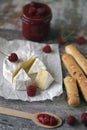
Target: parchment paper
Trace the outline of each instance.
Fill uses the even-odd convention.
[[[44,53],[42,50],[43,46],[47,45],[44,43],[38,43],[30,41],[24,40],[18,40],[8,41],[2,38],[0,38],[0,51],[4,53],[3,55],[1,52],[0,55],[0,86],[0,96],[4,97],[6,99],[10,99],[26,101],[31,101],[29,102],[36,101],[43,101],[49,99],[49,100],[53,100],[53,97],[61,95],[63,93],[62,82],[62,73],[60,57],[59,48],[57,43],[53,44],[50,44],[51,48],[52,48],[52,52],[50,53]],[[3,58],[4,60],[5,56],[4,54],[6,54],[6,55],[16,51],[19,49],[24,49],[22,48],[26,48],[27,52],[29,48],[29,52],[34,52],[43,62],[46,65],[47,69],[52,75],[55,81],[52,84],[48,89],[44,90],[44,91],[39,89],[34,97],[28,97],[26,91],[18,91],[13,89],[11,84],[3,77]]]

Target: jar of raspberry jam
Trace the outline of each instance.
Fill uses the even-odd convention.
[[[50,22],[52,18],[52,12],[49,6],[45,4],[37,2],[32,2],[28,4],[23,7],[22,23],[22,30],[24,37],[30,40],[35,41],[41,41],[45,40],[48,36],[50,32]]]

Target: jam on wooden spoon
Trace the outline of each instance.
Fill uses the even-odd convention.
[[[31,119],[33,121],[38,125],[46,128],[54,128],[58,127],[62,125],[62,119],[59,117],[51,113],[45,112],[41,112],[34,114],[29,113],[20,111],[7,108],[1,107],[0,108],[0,114],[8,115],[12,116],[19,117],[27,119]]]

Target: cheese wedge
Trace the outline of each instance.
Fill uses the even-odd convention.
[[[42,69],[46,70],[46,67],[43,63],[39,58],[36,58],[33,64],[30,68],[28,74],[31,75],[29,74],[33,74],[37,73],[39,69]]]
[[[43,69],[46,70],[46,67],[42,61],[38,58],[36,58],[34,62],[30,68],[28,72],[29,77],[31,77],[32,81],[33,84],[34,82],[39,69]]]
[[[26,72],[26,74],[34,62],[36,58],[30,58],[30,59],[22,63],[19,67],[20,68],[15,69],[17,70],[12,74],[12,82],[14,78],[20,70],[21,69],[23,68]]]
[[[54,79],[51,74],[47,71],[42,69],[39,69],[34,83],[36,86],[44,90],[48,88],[54,80]]]
[[[26,90],[27,87],[32,83],[31,79],[27,74],[24,69],[20,69],[20,70],[14,78],[13,83],[13,88],[16,90]]]

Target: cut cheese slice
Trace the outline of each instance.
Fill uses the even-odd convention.
[[[20,70],[21,69],[23,68],[26,72],[26,74],[34,62],[36,58],[30,58],[30,59],[22,63],[19,67],[20,68],[15,69],[17,70],[12,74],[12,82],[14,78]]]
[[[16,90],[26,90],[27,87],[32,83],[31,80],[31,79],[27,74],[24,69],[20,69],[20,70],[14,78],[13,83],[13,88]]]
[[[51,74],[47,71],[42,69],[39,69],[35,80],[34,84],[38,87],[45,90],[46,89],[49,87],[54,80],[54,79]]]
[[[38,72],[39,69],[43,69],[46,70],[46,67],[43,63],[39,58],[36,58],[33,64],[29,70],[28,74],[31,75],[29,74],[34,74]]]

